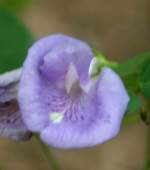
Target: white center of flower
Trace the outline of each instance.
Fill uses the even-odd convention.
[[[53,112],[49,114],[49,116],[50,120],[54,123],[59,123],[63,120],[64,114],[61,112]]]
[[[79,82],[79,77],[76,69],[74,65],[71,63],[68,68],[67,75],[66,73],[65,80],[65,88],[67,92],[68,94],[74,86],[74,85],[78,83],[76,82]]]
[[[88,84],[84,85],[80,84],[79,76],[76,68],[73,63],[70,63],[68,67],[68,70],[65,77],[65,88],[67,93],[69,94],[69,93],[74,95],[83,90],[84,92],[88,93],[92,87],[94,84],[95,86],[95,81],[93,78]],[[97,73],[99,63],[98,59],[94,58],[93,58],[90,65],[89,70],[89,77],[91,77],[95,74]]]

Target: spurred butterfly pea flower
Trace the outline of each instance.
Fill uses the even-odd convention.
[[[114,137],[118,134],[123,116],[126,110],[129,99],[128,95],[122,82],[118,75],[114,71],[109,68],[105,67],[101,69],[101,73],[96,78],[92,77],[92,73],[94,60],[94,56],[90,48],[86,43],[71,37],[63,35],[52,35],[41,39],[32,46],[29,51],[26,59],[23,68],[19,90],[19,102],[22,113],[23,119],[28,128],[33,132],[39,132],[42,140],[50,146],[61,148],[76,148],[93,146],[104,142]]]

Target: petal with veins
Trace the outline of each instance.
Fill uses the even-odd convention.
[[[42,140],[50,146],[61,148],[76,148],[93,146],[104,142],[112,138],[118,134],[123,115],[125,114],[129,99],[127,92],[119,76],[112,70],[108,68],[103,68],[98,76],[94,80],[89,76],[95,72],[95,62],[94,56],[90,47],[85,43],[79,40],[63,35],[53,35],[40,40],[31,47],[24,65],[19,90],[19,99],[20,107],[22,111],[23,119],[29,129],[35,132],[39,132]],[[34,71],[34,75],[30,73]]]

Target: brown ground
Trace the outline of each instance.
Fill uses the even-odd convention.
[[[86,41],[94,47],[99,49],[108,56],[119,61],[123,60],[126,57],[132,56],[139,53],[150,49],[150,4],[149,0],[85,0],[39,0],[39,2],[31,7],[23,13],[22,18],[37,38],[48,34],[55,33],[63,33],[75,36]],[[141,124],[123,128],[117,138],[104,144],[94,148],[71,151],[53,149],[51,150],[60,162],[64,170],[142,170],[144,166],[146,147],[146,140],[147,128],[142,122]],[[0,166],[2,170],[46,170],[50,169],[44,156],[42,153],[37,141],[34,138],[32,141],[25,143],[18,143],[5,139],[1,138],[0,145]]]

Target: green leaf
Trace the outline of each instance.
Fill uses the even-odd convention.
[[[134,113],[134,112],[138,112],[140,109],[142,105],[140,98],[134,93],[131,91],[129,92],[130,100],[130,101],[128,105],[128,109],[127,112]]]
[[[30,5],[34,0],[4,0],[1,2],[1,6],[6,9],[12,12],[16,13],[20,12]]]
[[[146,62],[150,60],[150,51],[146,52],[142,54],[138,55],[127,60],[123,63],[119,65],[116,69],[117,72],[122,76],[124,76],[136,74],[140,72],[141,72],[142,69]]]
[[[146,98],[150,101],[150,59],[146,64],[140,76],[140,84],[141,90]]]
[[[14,16],[10,13],[5,10],[1,9],[0,10],[0,73],[14,69],[15,69],[21,66],[27,53],[27,50],[32,43],[33,41],[33,39],[31,35],[22,23]]]
[[[125,84],[129,91],[130,90],[134,92],[140,92],[139,77],[145,64],[149,61],[150,61],[150,51],[148,52],[146,52],[137,56],[131,58],[124,62],[125,63],[119,64],[119,65],[115,70],[122,78]]]
[[[142,82],[146,82],[150,81],[150,59],[145,65],[142,71],[140,79]]]
[[[150,101],[150,81],[146,83],[141,83],[141,85],[140,85],[143,93],[146,98]]]

